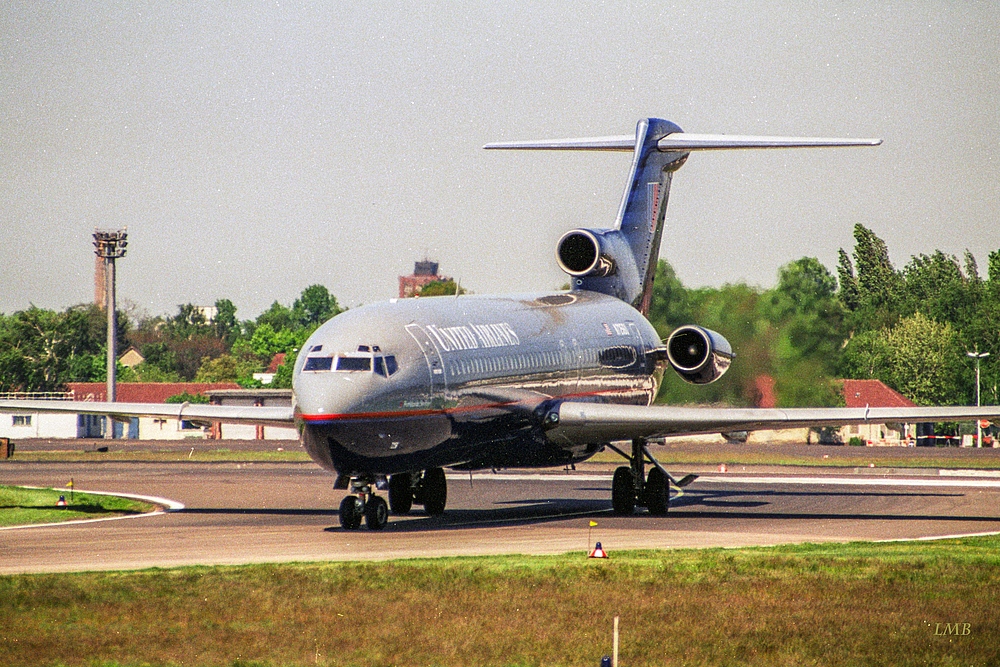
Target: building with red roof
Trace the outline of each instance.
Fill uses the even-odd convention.
[[[916,407],[915,403],[878,380],[872,379],[856,380],[846,378],[843,382],[843,393],[845,404],[848,408]],[[906,425],[892,425],[902,427],[902,432],[894,429],[885,424],[862,424],[842,427],[841,432],[842,439],[847,443],[852,438],[860,438],[870,445],[910,445],[914,431]]]

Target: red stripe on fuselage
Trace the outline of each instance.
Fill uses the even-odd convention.
[[[508,402],[483,404],[442,409],[405,410],[395,411],[324,414],[309,415],[305,414],[298,415],[304,422],[317,423],[339,421],[404,418],[437,415],[495,409],[515,405],[516,401]],[[609,394],[622,393],[617,390],[606,390],[595,392],[568,394],[541,400],[566,400]]]

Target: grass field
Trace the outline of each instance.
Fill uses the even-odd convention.
[[[139,449],[128,449],[106,452],[98,452],[75,450],[18,451],[14,460],[30,462],[105,462],[109,461],[122,462],[305,462],[311,461],[307,453],[299,449],[288,451],[255,451],[220,449],[208,449],[202,444],[200,449],[180,451],[173,449],[159,450],[154,447]]]
[[[67,492],[50,489],[29,489],[21,487],[0,486],[0,527],[22,525],[59,522],[146,513],[155,510],[154,506],[148,503],[121,497]],[[57,507],[56,503],[62,495],[69,504],[65,507]],[[2,558],[2,542],[0,542],[0,558]]]
[[[275,565],[0,577],[0,665],[595,665],[611,650],[613,616],[621,616],[621,666],[666,665],[996,665],[1000,659],[1000,537],[940,542],[795,546],[774,548],[614,553],[609,561],[588,560],[580,554],[551,557],[493,557],[362,563]]]

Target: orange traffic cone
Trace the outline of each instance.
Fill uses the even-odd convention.
[[[720,464],[719,468],[719,472],[721,473],[725,473],[727,472],[727,468],[726,464]]]
[[[597,542],[595,547],[589,555],[589,558],[608,558],[608,554],[603,550],[601,542]]]

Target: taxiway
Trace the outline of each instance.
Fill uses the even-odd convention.
[[[385,531],[341,530],[336,509],[345,492],[332,490],[333,477],[309,463],[50,463],[8,462],[0,468],[0,484],[63,487],[72,476],[78,491],[97,490],[158,496],[183,503],[184,510],[124,521],[0,530],[0,573],[129,569],[204,564],[372,559],[517,553],[544,554],[587,551],[589,522],[599,523],[589,534],[609,551],[640,548],[727,547],[807,542],[929,538],[1000,531],[1000,479],[962,476],[859,474],[842,471],[819,470],[793,476],[738,473],[705,475],[674,499],[667,517],[617,517],[610,512],[611,467],[593,466],[573,472],[450,473],[448,509],[444,516],[428,517],[418,508],[407,517],[392,517]]]

